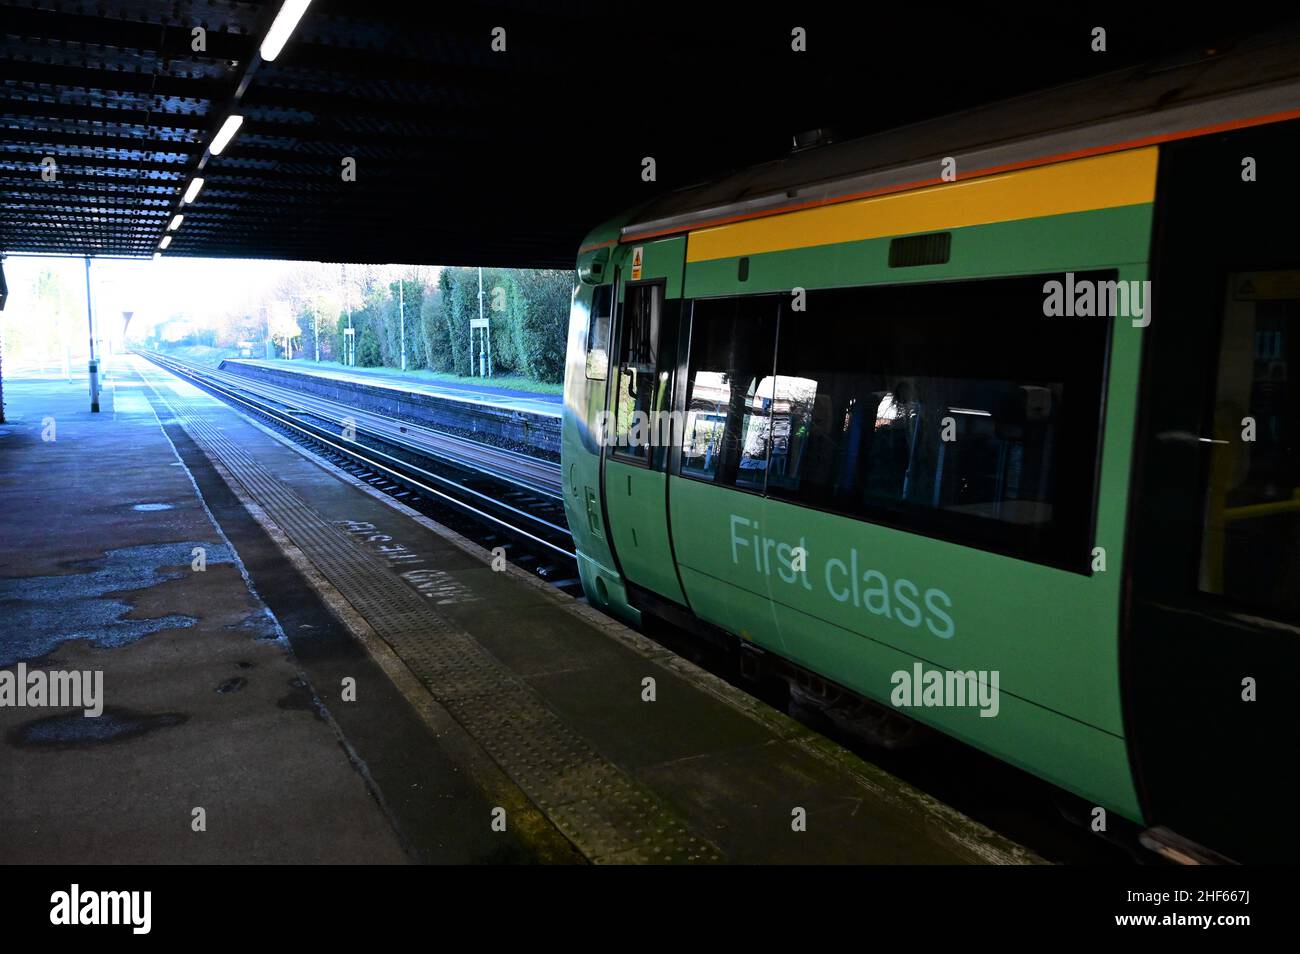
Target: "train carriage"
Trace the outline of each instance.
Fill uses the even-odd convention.
[[[1129,71],[854,142],[816,146],[708,185],[670,194],[595,229],[581,248],[568,343],[563,438],[566,507],[590,601],[633,621],[648,613],[737,643],[994,754],[1150,831],[1158,842],[1203,844],[1237,860],[1289,860],[1297,843],[1284,818],[1296,724],[1288,697],[1300,658],[1300,387],[1288,383],[1292,358],[1300,362],[1300,184],[1300,42],[1286,39]],[[968,704],[927,704],[919,691],[900,705],[900,684],[932,672],[974,674]]]

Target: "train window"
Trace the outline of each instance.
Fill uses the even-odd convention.
[[[594,288],[588,332],[586,359],[586,375],[589,380],[605,380],[607,376],[609,342],[612,311],[612,285],[601,285]]]
[[[1288,381],[1292,365],[1300,372],[1300,271],[1234,273],[1228,279],[1219,355],[1212,432],[1200,438],[1211,445],[1200,563],[1200,589],[1256,608],[1293,614],[1300,609],[1300,428],[1300,388]]]
[[[660,349],[664,307],[663,284],[627,286],[623,303],[619,361],[614,400],[614,427],[612,451],[616,456],[648,461],[655,442],[655,430],[651,425],[667,396],[669,368],[661,366]]]
[[[681,472],[685,476],[752,490],[763,490],[772,435],[773,364],[779,297],[770,295],[695,301],[692,314],[690,358]]]
[[[783,312],[777,352],[768,494],[805,504],[1079,571],[1086,571],[1109,318],[1045,317],[1044,284],[1056,275],[1033,278],[811,291],[803,313]],[[1114,273],[1090,273],[1074,280],[1107,279]]]

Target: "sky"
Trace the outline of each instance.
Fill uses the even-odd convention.
[[[129,310],[135,313],[132,324],[139,320],[141,327],[150,326],[177,313],[185,313],[200,325],[245,303],[260,298],[298,263],[278,261],[180,258],[163,258],[156,260],[91,259],[91,288],[101,319]],[[16,314],[23,312],[26,297],[39,272],[48,268],[60,274],[64,283],[77,288],[84,306],[85,270],[83,258],[7,257],[3,265],[10,291],[6,315],[13,308]]]
[[[121,312],[133,311],[130,328],[134,337],[147,336],[155,325],[173,317],[187,318],[197,327],[209,327],[219,317],[238,310],[253,314],[273,293],[275,286],[304,264],[290,261],[173,257],[155,259],[125,259],[91,258],[91,287],[101,338],[114,338],[121,332]],[[85,336],[85,266],[83,258],[20,256],[10,255],[2,261],[9,290],[8,304],[0,317],[0,327],[12,334],[21,329],[25,340],[50,337],[55,331],[35,326],[49,321],[32,306],[36,277],[47,268],[59,274],[61,285],[76,297],[75,348],[81,349],[80,339]],[[395,271],[409,266],[384,266]]]

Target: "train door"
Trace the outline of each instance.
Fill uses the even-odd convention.
[[[1294,685],[1300,661],[1300,245],[1295,228],[1300,207],[1292,173],[1300,153],[1300,124],[1292,122],[1162,147],[1151,317],[1147,335],[1131,556],[1126,562],[1130,593],[1124,651],[1125,712],[1132,759],[1147,821],[1241,861],[1293,861],[1300,843],[1288,816],[1294,800],[1292,763],[1298,736]]]
[[[683,599],[671,545],[668,521],[666,472],[671,441],[679,438],[672,423],[672,386],[676,371],[685,239],[675,238],[617,250],[620,272],[608,417],[603,428],[605,505],[615,552],[625,582],[680,603]]]

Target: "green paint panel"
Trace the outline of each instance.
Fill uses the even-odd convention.
[[[781,291],[796,287],[815,288],[922,282],[1045,272],[1070,269],[1078,271],[1122,263],[1145,262],[1149,252],[1152,206],[1145,204],[952,230],[951,256],[948,264],[899,268],[888,267],[890,237],[747,256],[750,260],[748,281],[738,281],[738,257],[686,264],[686,294],[690,298]]]
[[[644,242],[634,246],[622,246],[616,250],[615,261],[622,265],[622,283],[632,282],[632,258],[636,248],[642,249],[642,272],[639,281],[662,279],[666,282],[665,299],[682,297],[682,274],[687,239],[684,235],[660,240]],[[620,287],[619,301],[623,300],[622,287]]]
[[[682,563],[729,584],[769,596],[777,604],[805,614],[806,620],[768,641],[786,656],[807,665],[807,620],[816,619],[948,669],[1000,669],[1003,690],[1121,736],[1115,669],[1098,665],[1099,634],[1114,635],[1113,574],[1084,576],[856,520],[714,487],[686,478],[672,478],[674,540]],[[823,672],[854,673],[858,640],[841,644],[842,652],[814,667]],[[780,544],[805,547],[807,572],[782,574]],[[879,697],[879,684],[850,682],[851,686]]]
[[[606,503],[613,544],[626,579],[680,603],[684,602],[677,576],[669,543],[666,516],[666,479],[663,473],[640,466],[625,464],[607,456],[605,467],[606,487]]]
[[[928,668],[998,671],[1001,710],[996,717],[981,717],[974,708],[915,709],[908,714],[1132,816],[1135,810],[1121,730],[1116,655],[1116,574],[1082,576],[675,476],[670,485],[673,535],[690,604],[699,615],[754,642],[888,706],[893,673],[921,660]],[[807,571],[794,572],[781,545],[806,549]]]

